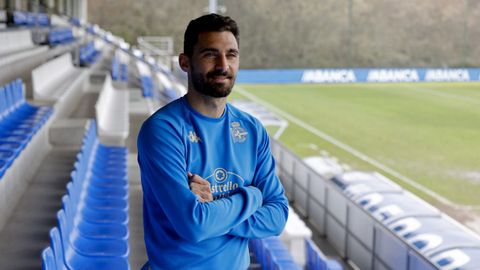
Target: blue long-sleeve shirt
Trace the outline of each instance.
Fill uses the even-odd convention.
[[[146,247],[151,269],[246,269],[249,264],[248,239],[277,235],[283,230],[288,214],[288,203],[284,195],[284,190],[275,173],[275,163],[270,151],[268,134],[258,120],[228,104],[221,118],[210,118],[202,115],[190,107],[185,96],[162,108],[144,122],[138,137],[138,161],[140,166],[144,200],[144,230]],[[189,187],[187,172],[196,174],[209,181],[214,201],[201,204]]]

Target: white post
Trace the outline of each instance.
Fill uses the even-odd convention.
[[[209,0],[209,13],[217,13],[217,0]]]

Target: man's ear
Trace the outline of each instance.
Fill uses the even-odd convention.
[[[184,72],[188,72],[189,68],[189,60],[188,56],[183,53],[182,52],[179,56],[179,63],[180,67]]]

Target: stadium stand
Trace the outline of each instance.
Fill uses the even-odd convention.
[[[135,251],[135,258],[128,258],[132,239],[128,227],[130,221],[129,194],[126,165],[127,149],[122,146],[132,129],[129,125],[131,115],[144,119],[165,103],[186,93],[186,88],[164,67],[156,63],[138,51],[130,50],[130,46],[97,26],[89,25],[74,19],[71,21],[73,29],[66,35],[71,39],[75,37],[75,44],[50,47],[44,46],[38,48],[32,40],[32,30],[24,29],[14,31],[23,31],[24,39],[29,41],[25,51],[44,47],[44,51],[32,67],[23,67],[31,77],[31,95],[35,103],[49,105],[37,108],[50,108],[45,128],[39,130],[43,132],[42,136],[32,136],[36,140],[58,140],[73,143],[76,137],[73,133],[61,134],[65,128],[78,130],[78,125],[83,122],[69,117],[77,111],[76,104],[87,92],[92,93],[96,92],[93,80],[101,79],[102,83],[98,90],[98,99],[95,105],[95,121],[90,122],[66,190],[67,194],[61,198],[61,209],[56,216],[56,226],[46,233],[50,239],[50,244],[41,254],[43,269],[129,269],[129,263],[138,260],[145,263],[145,251]],[[290,233],[285,238],[289,246],[282,245],[282,251],[267,251],[261,259],[265,261],[264,269],[300,269],[290,254],[287,247],[297,248],[299,239],[304,240],[304,235],[294,235]],[[60,17],[51,17],[51,29],[68,29]],[[6,223],[13,207],[6,212],[4,206],[14,206],[15,202],[8,203],[2,201],[2,221]],[[27,158],[44,156],[52,147],[45,142],[45,150],[27,154]],[[130,63],[137,64],[137,80],[130,80],[128,72]],[[19,14],[18,25],[27,26],[28,22],[22,21],[25,14]],[[110,67],[117,82],[103,72]],[[111,59],[111,64],[104,65],[109,62],[110,48],[118,48]],[[140,82],[141,89],[137,90],[129,86],[136,81]],[[3,184],[10,171],[19,172],[18,166],[15,170],[7,170],[1,182]],[[60,43],[61,38],[53,38],[49,43],[53,45]],[[12,61],[15,65],[24,66],[21,61],[25,57]],[[12,189],[7,185],[1,185],[1,192]],[[113,178],[120,178],[118,186],[112,183]],[[15,194],[18,199],[24,190],[20,189]],[[17,52],[6,51],[5,55],[9,57]],[[258,264],[252,263],[251,269],[258,269]],[[35,172],[37,166],[32,166],[31,173]],[[85,68],[76,68],[75,63],[79,64]],[[136,195],[141,204],[141,193]],[[134,126],[133,130],[138,132],[139,126]],[[141,219],[137,212],[136,220]],[[282,243],[278,237],[275,242]],[[83,38],[89,32],[91,36]],[[143,238],[136,236],[142,242]],[[104,40],[107,45],[103,48]],[[134,135],[130,143],[134,142]]]
[[[401,188],[384,176],[375,172],[348,171],[331,177],[324,177],[316,170],[307,165],[278,142],[274,141],[272,149],[278,163],[278,172],[286,188],[287,194],[293,205],[308,222],[313,230],[326,238],[343,258],[360,269],[478,269],[478,264],[474,258],[479,248],[478,236],[434,207]],[[307,264],[311,263],[307,258]]]
[[[12,208],[16,203],[28,183],[26,181],[34,172],[39,163],[35,158],[34,152],[42,153],[47,150],[43,144],[47,134],[46,124],[52,113],[52,108],[47,106],[35,106],[28,104],[25,100],[22,81],[16,80],[0,88],[0,150],[1,154],[0,185],[0,230],[13,210]],[[26,164],[30,164],[27,169],[19,169],[23,166],[26,166]]]
[[[85,114],[96,119],[88,121],[86,130],[78,141],[78,148],[67,150],[73,153],[71,159],[65,158],[70,176],[63,176],[68,183],[57,202],[59,211],[51,217],[54,221],[43,234],[49,239],[49,244],[43,243],[43,252],[35,249],[36,261],[45,269],[137,269],[146,261],[141,222],[141,194],[138,171],[135,159],[135,136],[143,119],[168,102],[186,93],[185,86],[163,66],[150,60],[147,55],[131,47],[128,43],[95,25],[89,24],[73,17],[49,16],[44,13],[12,12],[5,21],[12,28],[0,32],[0,82],[5,83],[0,91],[0,230],[7,223],[20,199],[47,153],[53,148],[51,141],[60,138],[70,144],[78,137],[71,131],[58,136],[60,130],[65,133],[65,126],[77,131],[85,125]],[[341,172],[338,167],[333,174],[311,168],[314,163],[304,162],[277,141],[272,139],[272,150],[278,163],[277,170],[293,208],[285,230],[280,237],[251,240],[252,268],[276,269],[352,269],[348,264],[361,269],[479,269],[480,241],[476,235],[392,182],[387,178],[375,172]],[[51,47],[35,45],[32,39],[32,28],[35,24],[58,34],[49,41]],[[73,116],[87,92],[96,99],[80,116]],[[0,254],[0,264],[5,263],[5,258],[16,256],[13,252]],[[31,77],[31,85],[12,78]],[[25,102],[30,91],[34,104]],[[0,239],[10,239],[0,234]]]
[[[128,187],[126,163],[128,150],[124,147],[111,147],[100,144],[96,134],[96,121],[91,121],[88,126],[80,153],[78,154],[71,180],[67,186],[68,194],[62,198],[63,208],[57,213],[58,225],[50,231],[51,243],[50,248],[53,252],[55,260],[55,269],[64,269],[65,265],[69,269],[129,269],[128,259]],[[48,265],[51,259],[45,258],[42,265]],[[48,248],[43,252],[49,253]]]

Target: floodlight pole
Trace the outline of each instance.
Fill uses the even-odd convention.
[[[352,0],[348,0],[348,48],[347,65],[350,67],[352,67],[352,53],[353,55],[352,48],[352,42],[353,28],[352,30],[353,24],[353,4]]]
[[[465,66],[467,65],[468,57],[468,22],[469,4],[469,0],[464,0],[464,13],[463,20],[464,18],[463,41],[463,65]]]
[[[218,5],[217,0],[209,0],[209,13],[217,13],[218,7]]]

